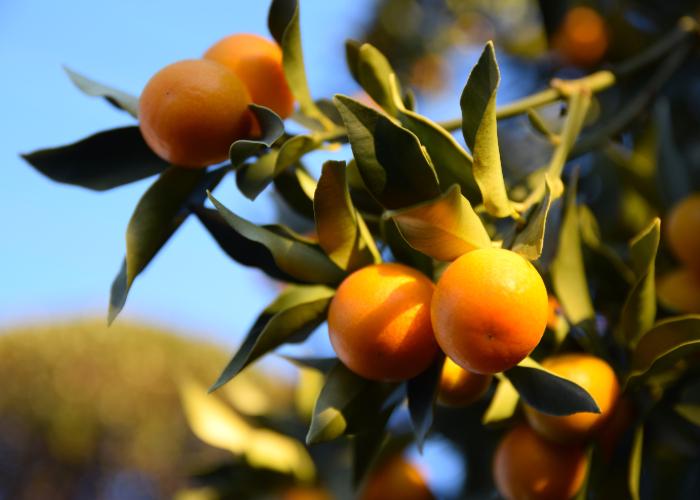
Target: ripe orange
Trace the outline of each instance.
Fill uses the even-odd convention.
[[[332,500],[333,496],[326,490],[321,488],[296,486],[286,489],[281,495],[281,500]]]
[[[500,442],[494,455],[493,468],[494,480],[499,491],[507,500],[569,500],[580,488],[584,480],[587,466],[587,458],[583,448],[579,446],[566,446],[549,442],[541,438],[526,425],[520,425],[508,432]]]
[[[215,62],[202,60],[184,60],[164,67],[151,78],[142,92],[139,102],[140,129],[146,142],[157,154],[174,165],[186,167],[201,167],[220,162],[227,158],[231,143],[249,133],[252,121],[249,109],[250,97],[244,85],[230,70]]]
[[[260,36],[252,34],[236,34],[221,39],[206,51],[204,58],[218,62],[228,67],[242,80],[249,91],[255,104],[263,105],[273,110],[282,118],[288,117],[293,112],[294,98],[286,80],[282,64],[282,51],[276,43]]]
[[[606,23],[600,14],[593,9],[583,6],[578,6],[568,11],[559,29],[554,41],[554,45],[565,58],[575,65],[586,67],[593,66],[601,60],[608,48],[609,40]]]
[[[556,374],[573,381],[586,390],[593,398],[600,409],[600,413],[580,412],[565,416],[556,416],[544,414],[526,405],[524,407],[526,418],[533,429],[542,436],[550,440],[564,443],[580,441],[588,437],[602,426],[610,417],[616,405],[620,392],[620,388],[614,371],[604,360],[588,354],[571,353],[551,357],[544,360],[541,365]]]
[[[465,370],[455,363],[448,357],[446,357],[441,373],[438,395],[438,403],[444,406],[459,407],[468,405],[480,399],[489,389],[492,379],[492,375],[485,375],[472,372]]]
[[[562,313],[561,310],[561,306],[558,300],[555,296],[551,295],[548,298],[548,306],[547,327],[553,330],[556,330],[559,319]]]
[[[672,310],[683,313],[696,314],[700,314],[700,276],[686,268],[680,268],[663,275],[657,278],[656,291],[660,303]]]
[[[342,282],[329,307],[328,324],[331,343],[340,360],[350,369],[365,378],[390,381],[404,380],[419,374],[429,366],[438,351],[433,334],[430,319],[430,303],[434,288],[433,283],[421,273],[402,264],[384,263],[365,267],[353,273]]]
[[[695,272],[700,274],[700,192],[687,197],[675,205],[669,213],[666,219],[666,233],[667,241],[671,249],[678,259],[689,267]]]
[[[472,250],[461,256],[447,267],[437,285],[431,307],[432,323],[438,343],[447,356],[463,368],[478,373],[495,373],[509,369],[526,357],[538,344],[544,332],[548,315],[548,300],[546,288],[537,270],[523,257],[509,250],[492,248]]]
[[[393,499],[410,500],[434,500],[434,496],[431,492],[421,472],[417,467],[399,455],[390,459],[379,467],[368,479],[359,497],[360,500],[389,500]]]

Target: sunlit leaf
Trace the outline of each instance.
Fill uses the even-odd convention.
[[[260,227],[239,217],[225,207],[210,194],[209,198],[227,223],[240,235],[246,239],[262,245],[267,248],[279,269],[301,281],[312,283],[335,285],[341,281],[344,275],[343,271],[339,268],[321,251],[309,244],[287,235],[279,234],[268,227]]]
[[[559,242],[556,254],[550,268],[554,290],[568,320],[573,324],[577,324],[583,321],[594,317],[594,310],[590,296],[584,267],[579,224],[578,212],[576,204],[576,193],[577,183],[575,177],[569,185],[564,216],[561,225],[559,235]]]
[[[284,133],[284,124],[280,117],[273,111],[268,108],[254,104],[250,104],[249,107],[254,114],[261,131],[261,137],[254,139],[241,139],[234,142],[231,146],[229,152],[230,161],[234,168],[239,167],[245,160],[267,148],[271,147]]]
[[[700,405],[696,404],[678,404],[674,406],[674,410],[685,419],[695,425],[700,427]]]
[[[433,422],[433,410],[439,387],[440,378],[445,357],[441,355],[437,357],[431,365],[424,372],[413,378],[407,381],[407,393],[409,414],[412,422],[418,450],[422,452],[424,442],[431,427]]]
[[[636,279],[627,297],[622,310],[619,329],[620,338],[625,342],[632,345],[653,325],[656,315],[655,268],[655,260],[660,238],[660,220],[657,218],[630,242],[630,256],[633,269]]]
[[[411,132],[396,124],[388,117],[350,98],[337,94],[334,100],[343,118],[356,162],[365,185],[375,198],[387,208],[394,209],[409,206],[437,197],[440,192],[435,170],[416,136]]]
[[[197,205],[205,196],[206,191],[215,187],[228,169],[224,167],[207,173],[203,170],[172,167],[164,171],[139,201],[129,222],[126,233],[126,254],[125,261],[112,286],[108,316],[109,324],[115,319],[125,304],[129,290],[134,280],[144,269],[182,223],[189,213],[188,205]]]
[[[406,241],[415,249],[438,260],[450,261],[473,249],[491,247],[491,240],[481,220],[472,208],[469,202],[461,193],[458,185],[453,185],[445,194],[436,199],[408,208],[387,212],[384,216],[393,218]]]
[[[321,175],[313,199],[317,234],[320,245],[331,259],[342,269],[350,271],[371,263],[379,262],[381,258],[373,240],[368,231],[362,232],[359,227],[365,223],[356,211],[351,201],[346,176],[346,167],[344,162],[327,161],[323,166]],[[370,236],[365,239],[364,235]]]
[[[45,149],[22,155],[24,159],[41,173],[55,181],[101,191],[106,190],[143,179],[161,172],[168,167],[168,163],[157,156],[145,142],[138,127],[131,126],[99,132],[75,143],[60,147]]]
[[[278,173],[297,162],[303,155],[317,148],[321,142],[315,135],[297,135],[284,142],[281,146],[277,157],[274,172]]]
[[[462,131],[466,142],[473,154],[473,175],[480,189],[486,211],[497,217],[506,217],[512,215],[514,211],[508,197],[502,170],[497,132],[496,107],[496,92],[501,79],[492,42],[488,42],[479,60],[473,69],[461,95],[460,104],[462,112]]]
[[[640,424],[635,430],[632,447],[630,454],[628,473],[628,483],[631,500],[640,500],[640,483],[643,455],[644,427]]]
[[[643,380],[653,374],[670,368],[680,360],[695,352],[700,351],[700,315],[687,315],[669,318],[658,322],[647,332],[638,341],[632,355],[632,365],[629,376],[629,381],[640,378]]]
[[[563,187],[559,179],[550,179],[546,173],[543,180],[545,184],[545,196],[540,202],[538,208],[530,217],[525,227],[518,233],[511,249],[530,260],[536,260],[541,256],[544,244],[545,230],[547,223],[547,219],[553,201],[559,198],[563,191]]]
[[[251,363],[285,343],[296,343],[304,341],[317,327],[325,321],[327,309],[335,290],[322,286],[290,286],[283,291],[278,298],[263,311],[254,324],[236,353],[213,385],[210,390],[214,391],[233,378]]]
[[[567,115],[560,136],[559,143],[555,149],[550,160],[547,170],[551,179],[560,178],[569,155],[582,129],[591,101],[591,91],[582,89],[576,92],[569,98],[568,102]]]
[[[305,71],[300,28],[299,23],[299,0],[273,0],[269,9],[268,22],[268,27],[272,35],[282,48],[284,73],[295,99],[299,104],[302,113],[317,121],[322,128],[329,129],[334,127],[332,122],[316,105],[309,90]]]
[[[526,358],[518,365],[503,373],[510,381],[525,403],[543,413],[560,416],[581,412],[601,413],[598,406],[588,392],[577,384],[565,378],[556,375],[538,364],[530,358]]]
[[[86,77],[64,66],[64,70],[75,85],[87,95],[104,98],[111,104],[117,108],[129,113],[132,117],[137,118],[139,105],[139,98],[129,94],[102,84]]]
[[[382,240],[387,243],[395,260],[399,262],[415,268],[421,271],[428,276],[433,276],[433,262],[431,258],[411,247],[399,230],[394,219],[382,219],[381,224]]]
[[[360,46],[357,55],[356,70],[358,82],[368,95],[386,111],[393,116],[397,115],[398,109],[393,98],[390,77],[393,73],[393,69],[383,54],[371,44],[365,43]]]
[[[505,377],[499,377],[499,381],[491,401],[487,409],[482,418],[482,424],[491,424],[500,422],[511,418],[515,412],[519,398],[518,392],[509,380]]]

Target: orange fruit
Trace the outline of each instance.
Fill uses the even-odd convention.
[[[417,467],[400,456],[391,458],[370,475],[359,496],[359,500],[389,500],[393,499],[410,500],[434,500],[434,496],[430,490],[421,472]]]
[[[683,313],[696,314],[700,314],[700,276],[688,269],[684,268],[680,268],[665,274],[657,278],[656,290],[659,302],[669,309]]]
[[[605,21],[599,13],[590,7],[578,6],[568,11],[555,37],[554,45],[567,60],[578,66],[587,67],[597,64],[604,56],[609,44],[609,38]]]
[[[486,374],[504,371],[514,366],[529,354],[539,342],[544,332],[548,315],[548,300],[546,288],[539,273],[528,261],[518,254],[509,250],[493,248],[485,248],[471,251],[461,256],[447,267],[437,285],[431,306],[432,324],[438,343],[447,356],[463,368],[474,372]]]
[[[281,495],[281,500],[333,500],[334,497],[326,490],[321,488],[296,486],[286,489]]]
[[[230,70],[215,62],[202,60],[184,60],[167,66],[156,73],[148,82],[141,95],[139,102],[139,126],[145,140],[155,153],[174,165],[186,167],[201,167],[227,160],[231,143],[249,134],[252,121],[248,108],[250,97],[244,85]]]
[[[438,397],[438,403],[444,406],[457,407],[465,406],[479,400],[489,389],[492,379],[492,375],[479,374],[465,370],[455,363],[447,356],[442,368],[439,384]]]
[[[620,392],[620,388],[615,373],[608,363],[597,357],[588,354],[573,353],[548,357],[541,363],[543,367],[560,376],[575,382],[589,393],[600,409],[600,413],[580,412],[565,416],[555,416],[542,413],[524,404],[525,415],[531,427],[540,435],[551,440],[564,443],[580,441],[588,437],[602,426],[610,417],[616,405]]]
[[[520,425],[508,432],[501,440],[494,455],[493,466],[494,481],[501,495],[508,500],[564,500],[572,498],[580,488],[585,477],[587,465],[587,458],[583,448],[579,446],[567,446],[547,441],[541,438],[526,425]]]
[[[700,273],[700,192],[687,197],[675,205],[670,211],[666,219],[666,238],[670,248],[677,258],[696,273]]]
[[[559,319],[561,315],[561,306],[559,302],[555,296],[551,295],[548,298],[548,306],[547,327],[553,330],[556,330]]]
[[[340,360],[351,370],[367,379],[393,381],[404,380],[416,376],[429,366],[437,353],[437,346],[433,334],[430,319],[430,306],[434,285],[426,276],[407,266],[391,263],[384,263],[365,267],[352,273],[342,282],[330,304],[328,319],[328,328],[332,345]]]
[[[294,99],[286,80],[282,63],[282,52],[280,48],[275,42],[254,34],[235,34],[222,39],[209,48],[204,54],[204,58],[218,62],[229,68],[242,80],[249,91],[254,103],[270,108],[284,119],[293,113]]]

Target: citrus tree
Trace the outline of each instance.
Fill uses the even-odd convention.
[[[440,124],[416,111],[414,95],[375,46],[348,40],[345,53],[349,71],[368,96],[360,99],[338,94],[329,99],[313,99],[306,83],[297,0],[272,0],[268,22],[273,41],[246,34],[233,35],[214,44],[201,59],[177,62],[154,74],[139,99],[72,72],[68,76],[87,94],[104,98],[139,121],[137,125],[98,133],[73,144],[24,155],[30,164],[54,180],[100,191],[157,175],[135,208],[126,231],[126,257],[112,285],[108,321],[118,317],[137,278],[188,216],[196,217],[230,258],[285,284],[278,298],[264,309],[210,390],[216,391],[258,360],[284,344],[303,342],[325,322],[337,358],[294,358],[289,360],[320,378],[304,433],[314,459],[313,474],[295,475],[300,483],[324,485],[341,497],[353,486],[363,498],[431,498],[424,480],[399,454],[412,441],[420,448],[431,433],[446,437],[468,458],[468,475],[461,497],[486,497],[495,487],[505,498],[654,498],[662,492],[684,498],[697,489],[700,414],[696,354],[700,344],[698,247],[699,211],[694,181],[673,136],[674,110],[668,103],[665,84],[697,63],[698,23],[684,16],[664,35],[618,64],[574,79],[552,79],[546,88],[502,107],[495,104],[500,78],[495,45],[487,42],[455,105],[461,117]],[[307,219],[316,230],[303,235],[282,224],[256,225],[235,214],[215,192],[219,182],[232,175],[241,193],[253,201],[266,189],[274,189],[290,210]],[[567,16],[557,43],[574,63],[593,65],[606,49],[587,45],[586,33],[603,33],[601,17],[586,8]],[[547,152],[533,165],[518,152],[529,144],[499,134],[499,126],[524,118]],[[307,153],[342,147],[347,161],[326,161],[317,177],[305,165]],[[212,489],[236,495],[236,476],[214,475]],[[406,405],[410,419],[410,435],[395,419]],[[306,131],[289,134],[283,119],[295,120]],[[326,491],[304,489],[288,494],[328,496]],[[625,94],[614,109],[609,108],[609,93]],[[330,460],[327,451],[350,454],[348,460]],[[668,245],[661,240],[661,220],[668,226]],[[217,442],[201,425],[199,436]],[[235,453],[244,453],[229,440],[225,445]],[[203,409],[210,400],[194,397]]]

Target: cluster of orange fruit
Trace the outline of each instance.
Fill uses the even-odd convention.
[[[551,314],[551,303],[541,276],[531,263],[513,251],[495,248],[469,251],[447,266],[436,285],[418,271],[400,264],[386,263],[365,267],[348,276],[341,284],[330,306],[328,321],[331,342],[338,357],[354,372],[372,380],[397,381],[415,377],[432,363],[440,348],[446,355],[439,386],[438,403],[450,406],[463,406],[480,398],[489,388],[493,374],[513,367],[528,355],[539,343]],[[545,368],[580,385],[591,395],[600,409],[600,413],[577,413],[567,416],[547,415],[525,405],[524,412],[529,425],[520,425],[505,435],[496,452],[493,468],[497,488],[507,498],[565,499],[573,495],[583,483],[586,467],[584,444],[608,421],[616,406],[620,390],[614,370],[604,361],[591,355],[575,353],[553,356],[541,362]]]
[[[700,193],[696,193],[682,200],[673,207],[666,218],[665,235],[669,247],[680,263],[680,267],[660,277],[657,283],[657,292],[660,302],[670,309],[680,312],[700,314]]]
[[[254,34],[235,34],[222,39],[207,50],[202,58],[179,61],[164,67],[149,80],[139,99],[139,125],[144,139],[154,152],[171,164],[184,167],[202,167],[227,160],[230,145],[236,140],[260,135],[259,127],[249,109],[251,103],[267,107],[284,119],[292,113],[294,100],[283,71],[281,48],[274,42]]]

